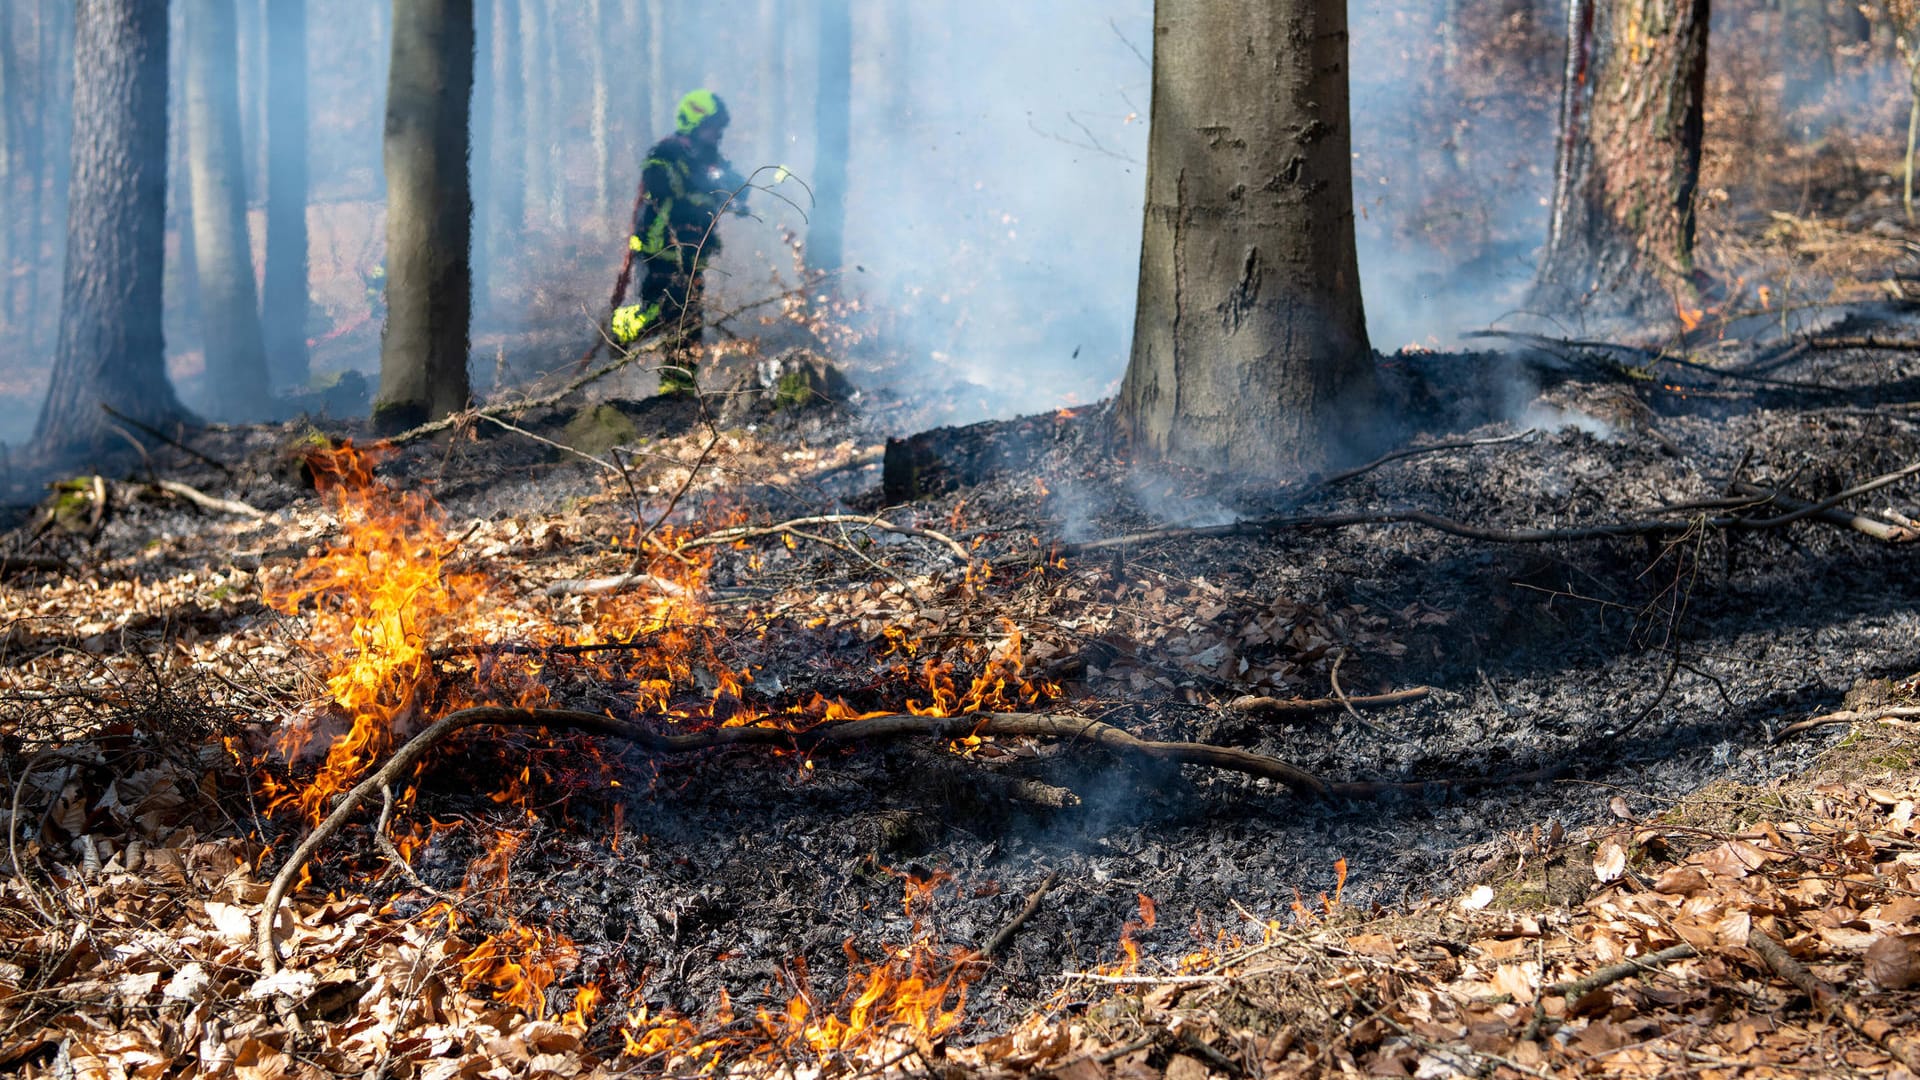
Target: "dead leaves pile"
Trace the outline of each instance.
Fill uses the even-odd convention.
[[[1534,849],[1551,871],[1584,876],[1591,892],[1573,909],[1502,910],[1515,882],[1478,886],[1462,898],[1429,902],[1414,913],[1304,921],[1154,981],[1117,1020],[1030,1023],[1019,1031],[965,1053],[971,1064],[1006,1075],[1049,1071],[1078,1080],[1164,1075],[1531,1076],[1788,1076],[1823,1070],[1875,1075],[1918,1076],[1920,1008],[1920,781],[1884,785],[1825,783],[1796,793],[1762,792],[1773,813],[1729,832],[1661,820],[1625,822],[1557,853]],[[1773,943],[1784,945],[1784,962],[1767,958]]]

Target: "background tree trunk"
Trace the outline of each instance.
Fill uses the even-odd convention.
[[[806,238],[806,266],[817,274],[835,274],[842,268],[850,144],[852,47],[850,0],[820,0],[818,11],[818,87],[816,99],[816,156],[813,181],[816,200]],[[828,282],[829,291],[838,283]]]
[[[552,90],[546,63],[547,53],[546,35],[551,32],[550,16],[541,0],[523,0],[520,6],[521,24],[520,29],[523,72],[522,87],[527,137],[523,140],[525,194],[524,207],[541,226],[550,227],[553,223],[549,201],[550,179],[549,175],[551,130],[547,125],[550,121]]]
[[[1835,74],[1826,0],[1784,0],[1783,21],[1785,68],[1781,106],[1783,112],[1788,113],[1817,104],[1832,82]],[[1811,135],[1818,123],[1799,124],[1802,135]],[[1801,117],[1802,121],[1814,121],[1814,117]]]
[[[307,217],[308,183],[308,134],[306,0],[270,0],[267,9],[267,149],[263,326],[271,380],[281,388],[304,388],[309,378],[307,335],[309,312],[309,279]]]
[[[672,132],[672,110],[677,98],[667,66],[667,47],[668,21],[667,0],[646,0],[646,75],[650,104],[654,115],[648,117],[651,134],[640,140],[644,146]]]
[[[49,391],[36,426],[35,452],[45,460],[100,453],[111,438],[103,403],[153,426],[167,426],[187,417],[166,377],[161,319],[166,168],[167,10],[162,0],[78,0],[75,13],[72,189],[58,341]]]
[[[1132,355],[1117,401],[1120,428],[1138,450],[1184,465],[1270,477],[1292,474],[1360,453],[1374,384],[1356,261],[1348,109],[1348,34],[1343,0],[1284,0],[1247,6],[1216,0],[1156,0],[1146,208]]]
[[[605,0],[588,0],[586,13],[591,91],[589,134],[593,159],[593,197],[591,213],[597,219],[606,219],[612,215],[611,153],[609,123],[609,86],[605,44],[613,25]]]
[[[235,0],[187,0],[186,98],[196,265],[204,317],[205,390],[211,413],[224,420],[256,420],[265,415],[269,397],[265,355],[247,224],[240,112],[237,87]]]
[[[524,199],[524,156],[520,150],[526,140],[525,84],[520,55],[518,4],[525,0],[492,0],[493,17],[492,32],[493,117],[494,145],[487,159],[491,169],[487,181],[490,190],[489,207],[492,225],[483,230],[486,240],[483,262],[494,263],[516,249],[525,230],[526,209]]]
[[[1572,0],[1569,9],[1568,50],[1559,153],[1547,248],[1537,275],[1531,306],[1547,311],[1643,321],[1672,316],[1677,302],[1693,300],[1694,205],[1702,144],[1709,0]]]
[[[471,204],[468,171],[470,97],[473,82],[474,28],[472,0],[395,0],[384,146],[387,187],[388,316],[382,339],[380,392],[374,415],[376,427],[391,432],[465,408],[468,401],[468,340],[471,302],[470,279]]]

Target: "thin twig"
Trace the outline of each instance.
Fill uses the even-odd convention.
[[[1348,654],[1348,649],[1342,647],[1336,656],[1329,674],[1330,685],[1335,699],[1349,716],[1362,727],[1382,737],[1404,742],[1415,741],[1405,736],[1383,729],[1362,717],[1342,688],[1338,677],[1340,667]]]
[[[1058,869],[1049,872],[1039,885],[1028,897],[1023,907],[980,951],[979,955],[982,960],[991,960],[1006,948],[1020,928],[1037,913],[1045,897],[1059,879]]]
[[[696,548],[728,544],[741,540],[785,533],[804,535],[795,530],[818,525],[852,525],[884,531],[906,536],[931,540],[944,546],[963,563],[969,561],[970,555],[965,546],[949,535],[935,530],[894,524],[876,516],[834,514],[797,518],[766,526],[739,526],[722,529],[682,543],[675,549],[683,552]]]
[[[1419,686],[1409,689],[1374,695],[1347,696],[1343,698],[1289,699],[1255,696],[1244,696],[1228,702],[1225,707],[1234,711],[1252,714],[1279,715],[1308,715],[1355,707],[1384,707],[1421,700],[1433,694],[1433,687]]]
[[[1776,732],[1770,741],[1777,743],[1793,735],[1825,725],[1860,722],[1876,722],[1889,719],[1920,717],[1920,707],[1891,707],[1866,711],[1842,710],[1801,720],[1788,725]]]
[[[1522,441],[1536,434],[1539,429],[1530,427],[1519,432],[1505,436],[1468,440],[1451,441],[1406,448],[1386,454],[1368,463],[1323,477],[1319,482],[1321,486],[1332,486],[1360,476],[1393,461],[1409,457],[1458,449],[1463,449]]]
[[[103,402],[100,407],[106,412],[154,438],[174,447],[203,462],[216,468],[231,477],[235,471],[232,467],[221,461],[191,447],[162,431],[123,413]]]
[[[215,512],[251,518],[257,520],[266,518],[268,513],[241,501],[210,496],[184,483],[168,480],[158,480],[152,485],[159,490],[183,499],[203,509]]]

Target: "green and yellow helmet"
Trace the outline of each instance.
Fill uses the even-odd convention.
[[[706,123],[717,122],[723,125],[730,119],[724,102],[710,90],[702,88],[691,91],[680,100],[676,112],[676,132],[681,135],[689,135]]]

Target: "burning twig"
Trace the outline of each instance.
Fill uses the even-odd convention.
[[[1012,735],[1064,738],[1097,745],[1116,753],[1172,763],[1204,765],[1271,780],[1296,793],[1325,796],[1341,794],[1345,785],[1332,785],[1284,760],[1238,748],[1207,744],[1145,740],[1115,726],[1080,717],[1015,713],[973,714],[945,717],[886,714],[847,721],[829,721],[800,732],[771,727],[731,727],[684,734],[664,735],[638,722],[583,711],[482,706],[452,712],[406,742],[380,767],[343,795],[328,816],[294,849],[273,880],[263,904],[255,942],[265,973],[277,973],[281,962],[271,929],[280,903],[317,850],[342,829],[356,810],[372,795],[410,777],[428,751],[451,734],[475,726],[538,727],[572,730],[618,738],[655,753],[679,754],[730,746],[754,746],[801,752],[862,740],[922,737],[953,741],[973,736]]]
[[[980,950],[979,958],[984,961],[990,961],[1006,948],[1020,928],[1037,913],[1045,897],[1058,881],[1060,871],[1054,870],[1049,872],[1036,889],[1030,894],[1021,910]]]

